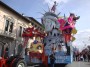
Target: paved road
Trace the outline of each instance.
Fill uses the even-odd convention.
[[[30,67],[39,67],[39,65],[34,65],[32,66],[27,66]]]
[[[80,60],[79,62],[73,62],[72,64],[69,64],[64,67],[90,67],[90,62],[81,62]],[[37,67],[37,66],[28,66],[28,67]],[[58,66],[58,67],[63,67],[63,66]],[[38,66],[39,67],[39,66]],[[57,67],[57,66],[56,66]]]
[[[71,64],[66,65],[65,67],[90,67],[90,62],[84,62],[78,61],[80,62],[74,62]]]

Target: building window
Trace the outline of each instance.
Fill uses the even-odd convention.
[[[23,28],[20,26],[19,29],[19,37],[23,36],[22,35]]]
[[[14,26],[13,22],[9,21],[11,20],[6,20],[5,29],[5,31],[7,31],[11,33],[13,32],[13,24]]]
[[[19,37],[22,37],[22,33],[25,32],[25,27],[24,29],[21,25],[19,28]]]
[[[37,25],[35,25],[35,28],[37,28]]]
[[[30,24],[35,25],[33,23]]]
[[[5,31],[8,31],[9,27],[9,20],[6,20]]]
[[[9,31],[10,32],[12,33],[13,29],[13,23],[11,21]]]

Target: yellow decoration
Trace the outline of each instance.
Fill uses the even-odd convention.
[[[31,52],[35,52],[35,53],[39,52],[42,53],[43,51],[43,44],[40,42],[39,42],[36,44],[32,43],[30,48],[29,51]]]
[[[76,40],[76,38],[72,36],[72,42]]]
[[[77,32],[76,28],[75,27],[72,31],[72,34],[76,34]]]
[[[39,42],[41,42],[41,38],[39,37],[34,38]]]

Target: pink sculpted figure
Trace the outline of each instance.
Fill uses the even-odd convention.
[[[77,21],[80,17],[81,16],[75,17],[74,13],[70,13],[70,15],[67,19],[67,21],[66,21],[63,19],[58,19],[58,21],[60,24],[60,30],[71,29],[73,29],[75,27],[76,19]]]
[[[68,23],[72,29],[73,27],[74,29],[75,23],[76,22],[72,19],[76,16],[72,13],[70,13],[70,16],[68,18]]]

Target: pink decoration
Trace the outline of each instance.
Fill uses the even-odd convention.
[[[69,25],[65,26],[66,22],[64,19],[58,19],[58,21],[60,24],[60,30],[64,30],[70,28],[74,28],[75,27],[75,23],[74,25],[73,20],[71,16],[70,18],[69,16],[68,21],[67,23],[71,25]]]

